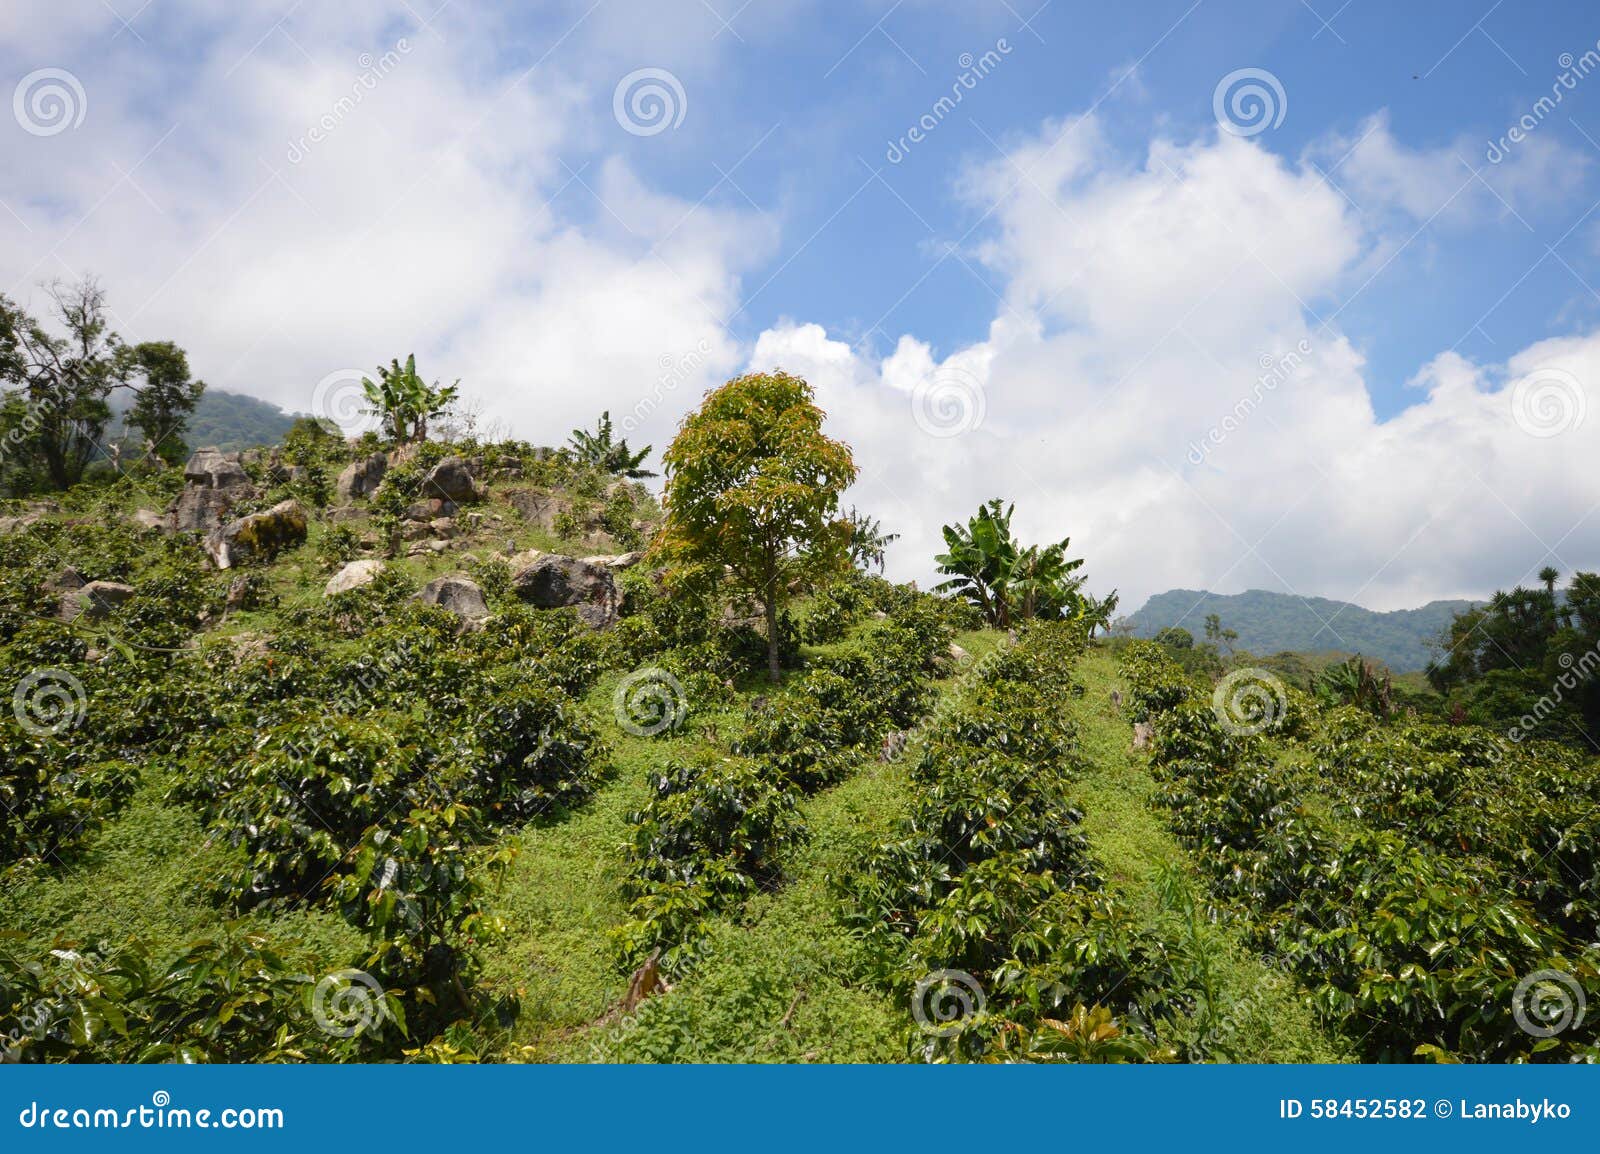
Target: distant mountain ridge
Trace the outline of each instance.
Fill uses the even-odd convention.
[[[274,445],[280,442],[292,426],[296,416],[269,402],[244,394],[209,388],[202,395],[193,414],[189,417],[183,439],[190,448],[214,447],[227,451]],[[116,417],[109,431],[108,441],[122,436],[121,416],[132,403],[132,397],[124,393],[113,393],[112,406]]]
[[[1454,617],[1479,603],[1465,600],[1434,601],[1415,609],[1379,612],[1336,600],[1256,590],[1227,596],[1194,590],[1175,589],[1152,596],[1129,620],[1137,637],[1152,637],[1162,629],[1179,624],[1201,641],[1207,614],[1218,613],[1224,626],[1239,633],[1235,647],[1261,656],[1286,651],[1313,652],[1342,649],[1382,661],[1397,673],[1423,669],[1434,654],[1428,646],[1442,635]]]

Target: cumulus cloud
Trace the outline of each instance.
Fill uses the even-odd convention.
[[[1387,422],[1375,417],[1361,354],[1339,327],[1315,319],[1357,286],[1380,239],[1312,164],[1286,162],[1254,143],[1222,135],[1183,145],[1158,140],[1138,162],[1120,162],[1091,123],[1066,130],[1053,123],[1002,162],[967,177],[969,194],[996,197],[997,236],[980,255],[1007,282],[1006,302],[984,341],[937,357],[928,342],[903,336],[891,356],[876,360],[804,323],[764,332],[750,362],[808,374],[836,429],[855,444],[866,469],[854,497],[906,536],[890,555],[896,576],[929,580],[939,525],[996,495],[1017,501],[1017,525],[1032,540],[1071,534],[1097,590],[1120,586],[1129,607],[1170,586],[1232,591],[1256,587],[1353,599],[1382,609],[1414,605],[1435,597],[1481,595],[1552,562],[1567,568],[1600,563],[1600,482],[1586,465],[1600,452],[1600,420],[1582,419],[1600,368],[1600,333],[1539,342],[1498,365],[1475,365],[1447,351],[1418,372],[1419,402]],[[930,436],[913,404],[918,381],[976,381],[983,423],[957,436]]]
[[[208,381],[306,411],[323,376],[415,351],[424,372],[455,378],[496,417],[529,438],[558,441],[604,407],[631,413],[670,370],[686,399],[739,361],[738,344],[721,322],[737,307],[741,274],[770,253],[776,226],[758,212],[688,202],[645,186],[620,155],[631,138],[593,94],[610,91],[626,45],[598,54],[577,50],[590,30],[578,6],[510,70],[499,55],[505,31],[483,12],[468,20],[446,8],[431,28],[397,20],[393,4],[327,6],[230,5],[226,22],[199,1],[166,8],[128,34],[105,6],[77,7],[73,20],[35,19],[5,54],[8,75],[26,72],[43,48],[81,79],[90,110],[79,129],[44,138],[8,131],[0,194],[0,292],[39,305],[41,282],[93,273],[108,287],[118,329],[129,339],[178,338]],[[680,405],[640,417],[639,440],[668,435]],[[185,68],[157,69],[162,58],[188,60]],[[565,28],[573,50],[554,51]],[[708,42],[701,29],[684,44]]]

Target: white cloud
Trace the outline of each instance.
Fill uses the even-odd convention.
[[[966,516],[992,495],[1017,501],[1017,526],[1032,540],[1071,535],[1097,590],[1119,585],[1130,609],[1154,592],[1177,586],[1229,591],[1260,587],[1347,598],[1387,609],[1436,597],[1485,594],[1554,559],[1571,566],[1600,564],[1600,521],[1586,520],[1600,493],[1591,464],[1600,451],[1600,412],[1557,436],[1531,436],[1512,417],[1519,379],[1541,380],[1546,424],[1566,424],[1600,379],[1600,333],[1539,343],[1492,367],[1443,353],[1417,375],[1426,399],[1388,422],[1375,418],[1361,356],[1337,329],[1315,329],[1304,304],[1352,290],[1376,243],[1360,216],[1310,168],[1286,164],[1253,143],[1225,136],[1184,146],[1157,141],[1141,164],[1119,165],[1089,123],[1057,144],[1059,124],[965,183],[970,193],[998,196],[998,237],[981,255],[1007,278],[1007,305],[983,342],[936,361],[926,343],[904,336],[892,355],[876,362],[808,325],[785,324],[762,335],[751,362],[809,374],[837,432],[852,443],[866,469],[853,497],[906,536],[890,553],[894,574],[928,580],[941,522]],[[981,427],[956,438],[930,438],[915,423],[906,390],[914,380],[957,363],[983,383],[987,413]]]
[[[90,108],[81,128],[44,139],[9,130],[1,139],[0,291],[39,304],[38,283],[93,272],[108,288],[118,327],[128,339],[178,338],[198,372],[216,387],[244,390],[294,409],[310,408],[315,382],[338,368],[366,368],[414,350],[427,374],[455,378],[524,436],[557,441],[605,407],[625,412],[654,390],[664,366],[700,349],[686,394],[737,364],[736,344],[719,321],[737,308],[741,274],[771,251],[777,225],[759,214],[669,197],[642,184],[617,153],[639,142],[611,120],[608,95],[628,46],[613,42],[602,60],[580,48],[591,29],[579,25],[569,45],[526,71],[509,71],[499,54],[505,29],[478,13],[469,21],[446,10],[435,32],[398,22],[392,4],[302,6],[280,28],[281,5],[229,6],[225,21],[205,3],[191,3],[139,21],[144,46],[125,31],[111,52],[105,46],[118,24],[99,4],[73,25],[41,23],[39,42],[83,80]],[[643,420],[638,440],[665,437],[676,418],[676,405]],[[23,39],[3,56],[18,74],[34,66],[35,43]],[[158,74],[150,64],[180,43],[190,54],[187,67]],[[657,37],[656,52],[672,51],[673,37]]]

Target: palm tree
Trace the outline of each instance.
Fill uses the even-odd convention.
[[[1547,592],[1553,595],[1555,590],[1555,584],[1559,577],[1559,571],[1551,566],[1546,566],[1538,573],[1538,578],[1545,586]]]
[[[638,468],[653,448],[649,445],[636,453],[630,451],[625,439],[613,441],[614,428],[608,411],[604,411],[597,424],[596,431],[592,433],[581,429],[574,429],[568,442],[578,462],[610,475],[620,475],[632,480],[657,476],[654,472]]]

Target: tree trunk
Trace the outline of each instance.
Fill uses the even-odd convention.
[[[778,625],[778,606],[776,593],[769,587],[768,596],[764,598],[768,641],[768,655],[769,677],[773,684],[779,683],[781,678],[780,669],[780,655]]]

